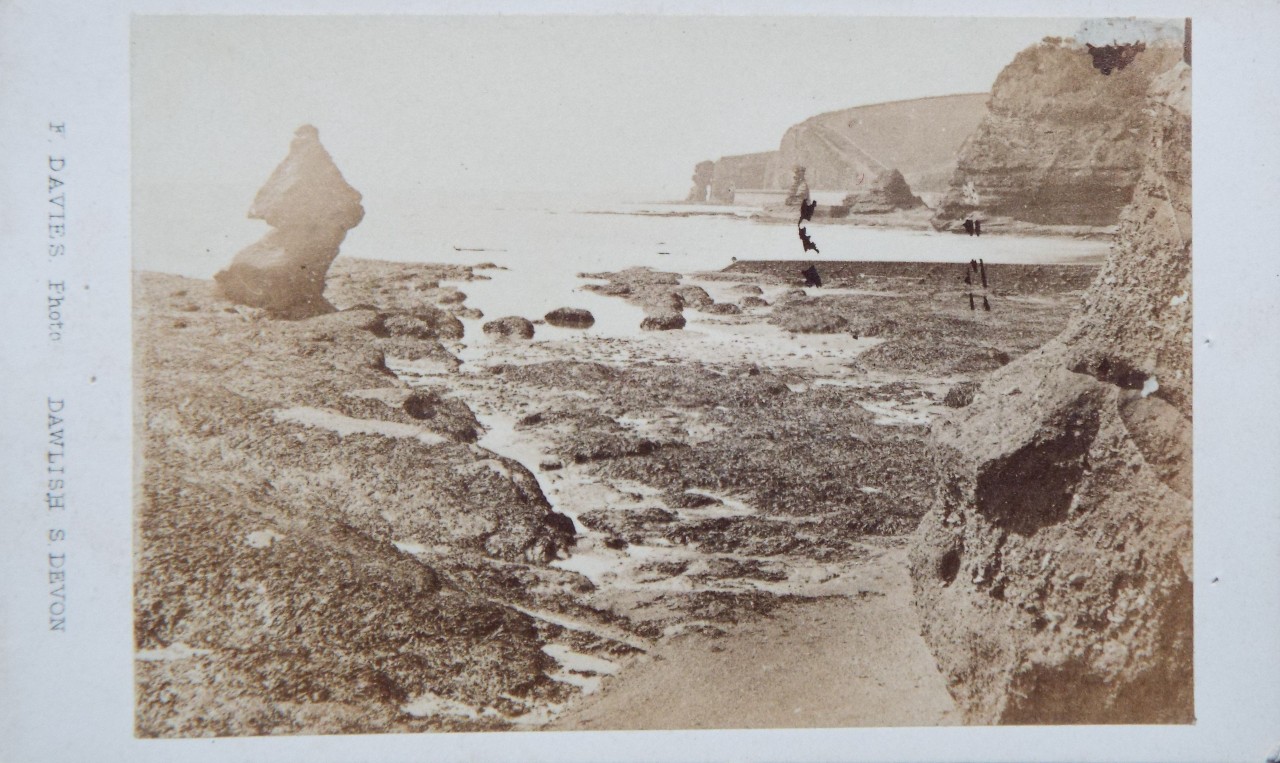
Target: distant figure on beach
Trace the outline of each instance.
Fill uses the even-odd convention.
[[[966,231],[969,236],[973,236],[975,227],[973,218],[965,218],[963,225]]]
[[[806,270],[802,271],[806,287],[822,287],[822,281],[815,264],[811,264]]]
[[[817,204],[816,200],[808,200],[801,203],[801,211],[800,222],[810,221],[816,209]]]
[[[974,232],[973,232],[975,236],[981,236],[981,223],[980,219],[974,219],[973,224]]]
[[[991,311],[991,307],[986,294],[983,297],[983,307],[985,311]]]
[[[985,270],[985,262],[980,259],[979,262],[979,266],[981,277],[981,282],[984,289],[988,286],[986,273]]]
[[[970,309],[971,311],[976,310],[974,298],[973,294],[970,292],[968,295]]]

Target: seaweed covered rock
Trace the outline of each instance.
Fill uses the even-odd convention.
[[[594,325],[595,319],[592,313],[588,310],[580,308],[562,307],[548,312],[544,317],[547,323],[553,326],[568,328],[577,328],[582,329],[589,328]]]
[[[517,316],[509,316],[484,323],[482,329],[484,333],[492,336],[515,339],[532,339],[535,332],[534,325],[527,319]]]
[[[646,315],[641,322],[641,329],[655,331],[675,330],[683,328],[686,324],[686,320],[680,312],[668,311],[657,311]]]

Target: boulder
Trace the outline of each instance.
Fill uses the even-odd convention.
[[[1046,40],[1023,51],[998,75],[991,91],[989,112],[960,149],[950,186],[938,205],[932,224],[939,229],[962,231],[963,220],[971,214],[983,218],[983,228],[997,228],[1014,221],[1037,225],[1114,226],[1141,176],[1143,164],[1143,109],[1138,106],[1151,83],[1183,58],[1181,44],[1151,45],[1123,70],[1106,77],[1095,68],[1086,47],[1073,40]]]
[[[943,403],[945,406],[953,408],[962,408],[972,403],[979,385],[974,382],[967,381],[958,383],[949,388],[944,398]]]
[[[694,285],[684,285],[677,288],[675,292],[680,298],[684,306],[698,309],[712,304],[713,300],[709,295],[702,287]]]
[[[484,333],[494,336],[518,339],[532,339],[535,332],[533,324],[525,318],[517,316],[510,316],[487,322],[482,327]]]
[[[741,313],[741,308],[737,305],[730,303],[715,303],[701,308],[701,311],[709,314],[730,315],[736,315]]]
[[[323,295],[326,273],[349,229],[356,226],[364,216],[360,193],[348,185],[320,142],[316,128],[306,124],[297,130],[288,154],[256,196],[247,216],[265,221],[273,228],[259,241],[240,251],[227,268],[214,275],[221,295],[232,302],[265,309],[279,318],[304,318],[335,311]]]
[[[440,290],[436,297],[437,304],[444,305],[459,305],[465,301],[467,296],[464,292],[451,287],[445,287]]]
[[[410,417],[421,422],[428,429],[460,443],[474,443],[477,439],[481,426],[472,411],[463,401],[445,396],[442,390],[425,388],[415,390],[406,397],[402,405],[403,409]]]
[[[681,329],[686,325],[686,321],[683,315],[678,312],[654,312],[646,315],[642,321],[641,326],[642,330],[652,330],[656,331]]]
[[[543,317],[548,324],[559,327],[585,329],[594,325],[595,319],[591,312],[585,309],[566,307],[560,307],[549,312]]]

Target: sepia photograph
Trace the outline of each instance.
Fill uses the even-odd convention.
[[[1192,20],[1181,18],[135,15],[130,27],[134,495],[132,513],[134,735],[145,738],[503,731],[578,731],[1059,724],[1190,724],[1194,722],[1192,515]]]

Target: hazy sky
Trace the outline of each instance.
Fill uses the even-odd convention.
[[[372,200],[382,194],[414,192],[569,192],[651,200],[684,196],[694,163],[728,154],[775,149],[787,127],[819,112],[891,100],[989,90],[998,72],[1020,50],[1048,35],[1070,36],[1081,22],[1067,19],[895,19],[788,17],[262,17],[171,16],[135,18],[133,30],[133,171],[139,184],[230,184],[245,188],[245,204],[285,154],[294,128],[311,122],[350,183]]]

